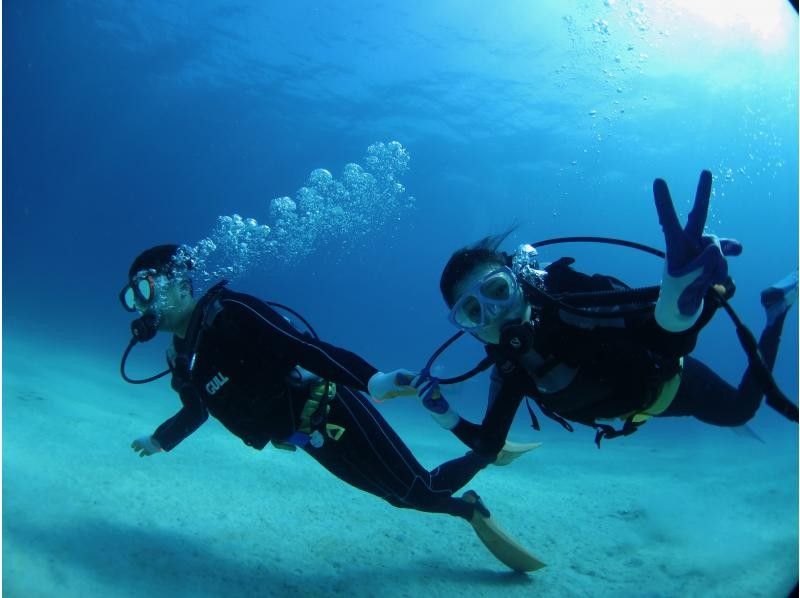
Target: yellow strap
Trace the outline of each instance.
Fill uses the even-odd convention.
[[[652,405],[651,404],[646,410],[633,414],[633,423],[641,423],[646,421],[650,418],[658,415],[664,412],[671,404],[677,394],[682,379],[683,357],[680,360],[680,369],[678,373],[663,384],[658,396]]]
[[[322,397],[324,396],[326,387],[328,391],[328,399],[332,399],[336,393],[336,385],[331,382],[326,385],[324,382],[310,390],[311,397],[307,399],[300,414],[298,431],[308,434],[312,433],[311,426],[311,418],[316,413],[319,408]],[[325,429],[326,435],[333,440],[339,440],[345,431],[344,427],[333,424],[326,424]],[[325,405],[325,416],[330,412],[330,405]]]
[[[310,395],[314,398],[320,400],[324,397],[327,390],[327,399],[332,400],[336,394],[336,383],[321,381],[320,383],[310,389]]]
[[[314,399],[308,399],[304,405],[303,409],[300,415],[298,431],[309,433],[311,432],[311,419],[319,407],[320,402]],[[330,406],[326,404],[326,415],[330,410]]]
[[[345,428],[341,426],[334,424],[327,423],[325,427],[327,436],[337,442],[345,432]]]

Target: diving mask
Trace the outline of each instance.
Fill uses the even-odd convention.
[[[138,273],[121,291],[119,295],[120,300],[124,309],[130,312],[143,311],[153,303],[156,293],[156,282],[155,278],[158,273],[154,270],[146,270]]]
[[[501,317],[505,315],[519,302],[521,291],[518,282],[511,269],[505,266],[489,272],[463,293],[451,310],[449,318],[450,322],[459,328],[468,331],[475,331],[496,323]]]

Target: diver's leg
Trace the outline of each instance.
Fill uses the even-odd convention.
[[[736,389],[721,378],[703,363],[687,355],[684,359],[682,376],[678,392],[669,407],[657,417],[669,417],[692,416],[706,423],[721,426],[739,426],[745,424],[754,414],[760,404],[761,396],[757,397],[746,404],[739,400]]]
[[[318,449],[310,448],[306,451],[333,473],[350,484],[382,497],[394,506],[457,516],[469,522],[482,542],[497,559],[515,571],[533,571],[545,565],[531,553],[512,539],[498,526],[479,497],[471,490],[458,499],[452,496],[453,490],[436,487],[430,474],[418,463],[409,450],[369,401],[358,393],[342,388],[332,404],[329,418],[331,422],[345,427],[345,431],[338,441],[328,440]]]
[[[742,426],[752,418],[760,406],[764,391],[751,367],[747,368],[738,387],[734,388],[698,360],[687,356],[679,390],[672,404],[661,416],[693,416],[709,424],[723,426]],[[793,274],[762,292],[762,300],[767,316],[767,324],[759,338],[758,349],[768,370],[772,372],[776,359],[781,335],[787,312],[797,297],[797,275]]]
[[[345,431],[338,441],[327,438],[323,446],[318,449],[307,447],[307,452],[340,479],[354,486],[383,498],[395,506],[429,512],[450,514],[469,520],[475,509],[474,504],[451,495],[459,488],[436,482],[432,475],[419,463],[405,444],[375,408],[361,394],[341,387],[337,399],[332,402],[329,417],[330,422],[344,427]]]

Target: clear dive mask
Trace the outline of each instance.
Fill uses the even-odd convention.
[[[130,312],[143,311],[149,307],[154,301],[156,293],[156,283],[155,278],[157,274],[155,270],[149,270],[140,272],[127,284],[123,288],[119,294],[119,298],[122,305],[125,310]]]
[[[129,312],[138,312],[142,315],[131,323],[131,331],[134,339],[139,342],[144,342],[150,340],[156,335],[164,306],[164,291],[167,279],[154,269],[139,271],[119,293],[119,299],[124,309]]]
[[[451,310],[449,317],[450,322],[458,328],[470,332],[479,330],[495,323],[519,303],[521,292],[518,281],[509,267],[504,266],[488,273],[463,293]]]

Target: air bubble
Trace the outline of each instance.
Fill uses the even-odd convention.
[[[327,244],[337,242],[351,250],[359,248],[359,242],[392,222],[400,220],[404,211],[412,207],[414,198],[406,195],[406,188],[398,179],[409,170],[410,155],[399,142],[379,143],[368,146],[363,165],[352,163],[345,166],[339,180],[329,170],[321,168],[312,171],[305,186],[300,187],[293,197],[286,196],[274,198],[268,202],[267,217],[269,224],[259,224],[257,219],[236,214],[219,216],[211,234],[193,246],[183,246],[181,250],[191,258],[194,265],[191,274],[197,290],[201,293],[222,278],[236,278],[253,269],[273,266],[277,263],[295,264]]]

